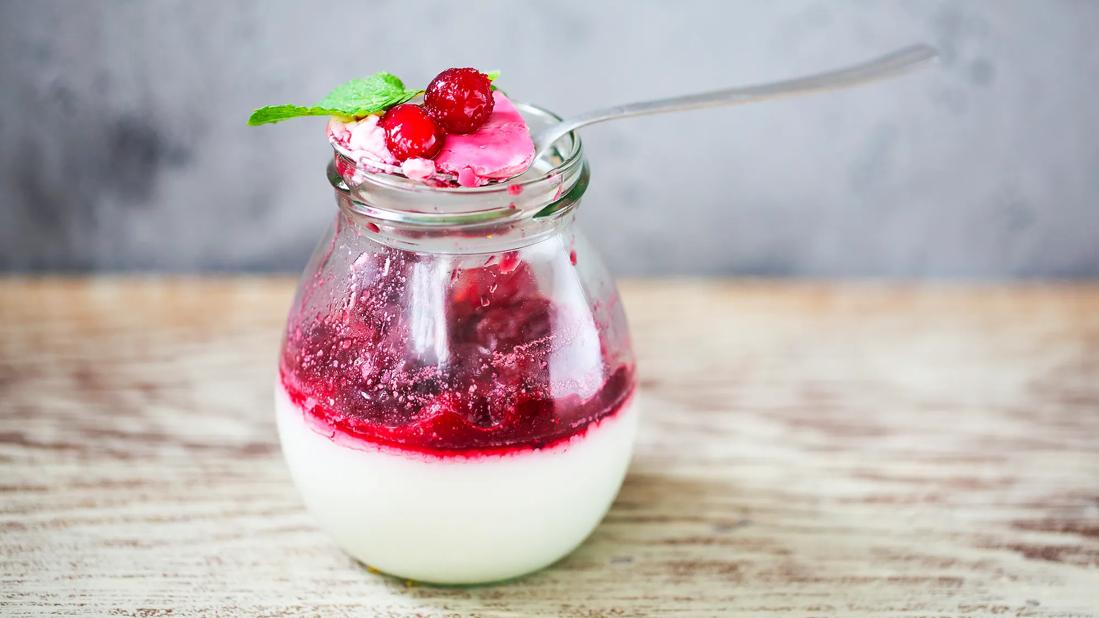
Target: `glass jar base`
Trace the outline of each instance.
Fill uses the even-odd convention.
[[[512,579],[544,568],[571,552],[587,537],[603,517],[620,488],[631,456],[639,414],[633,396],[613,413],[593,423],[587,430],[558,446],[496,454],[442,457],[381,446],[362,440],[352,444],[333,440],[334,434],[326,434],[290,398],[280,384],[276,388],[276,406],[280,440],[290,471],[308,509],[324,529],[348,554],[375,569],[396,577],[439,585],[473,585]]]

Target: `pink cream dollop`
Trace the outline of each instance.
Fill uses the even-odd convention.
[[[534,156],[534,147],[529,130],[521,115],[508,98],[497,90],[494,94],[494,109],[485,125],[473,133],[462,135],[448,135],[441,150],[434,160],[439,171],[457,175],[462,186],[474,186],[497,180],[504,180],[522,173],[531,166]]]
[[[507,179],[522,173],[532,165],[534,157],[534,145],[525,122],[517,109],[500,91],[494,91],[494,109],[485,125],[473,133],[447,135],[442,149],[433,160],[416,158],[399,163],[386,147],[384,130],[379,126],[379,115],[370,115],[360,120],[348,122],[332,119],[327,126],[327,138],[336,148],[370,171],[392,171],[397,166],[407,178],[419,181],[426,181],[438,172],[457,177],[458,185],[470,187]]]

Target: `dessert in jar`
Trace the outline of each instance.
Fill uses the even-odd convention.
[[[275,391],[279,436],[294,482],[321,527],[350,555],[383,572],[420,581],[451,584],[483,583],[519,576],[549,565],[580,545],[602,518],[619,490],[629,462],[637,426],[634,361],[624,314],[612,279],[573,222],[590,174],[577,136],[568,136],[535,161],[529,131],[557,119],[536,107],[516,105],[490,85],[490,76],[471,69],[449,69],[429,84],[422,103],[393,76],[368,78],[389,94],[370,101],[339,102],[338,90],[317,108],[267,108],[256,112],[260,123],[308,113],[334,116],[325,130],[335,152],[328,173],[339,209],[304,272],[287,323]]]

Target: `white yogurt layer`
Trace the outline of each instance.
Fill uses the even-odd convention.
[[[638,414],[635,400],[566,443],[547,449],[470,457],[435,457],[360,442],[351,447],[319,433],[278,383],[276,387],[276,409],[281,445],[293,478],[311,514],[347,553],[367,564],[389,574],[425,582],[459,584],[490,582],[526,574],[553,563],[579,545],[603,518],[619,489],[630,459],[637,427]]]

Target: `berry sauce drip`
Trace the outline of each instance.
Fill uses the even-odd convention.
[[[512,251],[479,267],[452,271],[444,301],[446,331],[427,338],[438,353],[429,361],[423,352],[414,353],[410,335],[417,327],[408,309],[415,285],[410,283],[419,258],[413,253],[390,249],[361,259],[372,260],[370,280],[353,285],[347,301],[320,313],[292,314],[280,363],[281,383],[290,397],[322,430],[386,446],[439,456],[493,454],[549,447],[579,435],[593,423],[616,412],[629,398],[634,386],[633,365],[611,359],[600,330],[598,341],[600,363],[583,369],[557,367],[551,360],[554,351],[569,345],[566,313],[541,293],[530,268]]]

